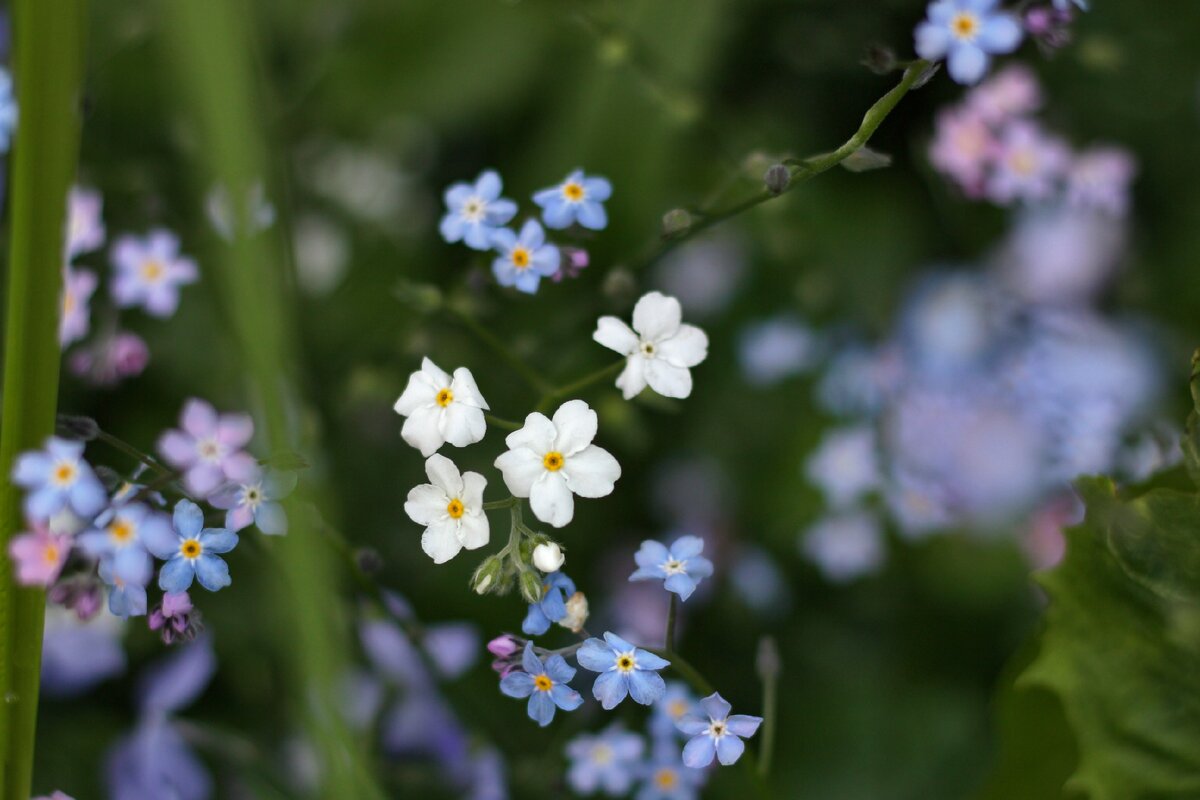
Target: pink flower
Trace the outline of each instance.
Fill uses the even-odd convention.
[[[1069,148],[1059,139],[1045,134],[1036,123],[1024,120],[1017,120],[1010,123],[1000,135],[996,148],[994,167],[986,187],[988,197],[999,204],[1009,204],[1018,200],[1045,200],[1056,190],[1070,163],[1071,156]]]
[[[104,244],[106,233],[102,218],[103,199],[99,192],[74,186],[70,191],[68,198],[66,257],[69,260],[80,254],[96,250]]]
[[[978,196],[981,192],[987,171],[992,161],[996,147],[994,134],[982,115],[969,107],[942,110],[937,116],[935,137],[930,146],[929,157],[934,167],[957,183],[968,196]]]
[[[40,796],[32,799],[35,800],[75,800],[61,791],[55,791],[51,796]]]
[[[15,562],[18,583],[27,586],[40,586],[47,587],[54,583],[61,571],[71,550],[71,537],[67,534],[56,535],[50,532],[48,528],[38,523],[34,523],[32,532],[23,533],[11,539],[8,550],[10,558]]]
[[[1137,172],[1137,163],[1128,151],[1117,147],[1096,147],[1079,154],[1071,166],[1067,177],[1069,202],[1073,205],[1095,209],[1122,216],[1129,206],[1129,188]]]
[[[64,279],[59,330],[60,345],[64,347],[86,336],[90,326],[90,313],[89,302],[98,284],[96,276],[93,272],[86,270],[74,270],[69,265],[64,268]]]
[[[69,360],[71,372],[97,386],[111,386],[123,379],[140,375],[149,362],[149,348],[140,337],[130,332],[119,332],[114,335],[103,339],[90,348],[75,352]]]
[[[1026,115],[1039,109],[1042,103],[1041,89],[1036,77],[1028,67],[1020,64],[1014,64],[1004,68],[968,95],[966,105],[989,124],[1002,124],[1012,118]]]
[[[158,441],[158,451],[171,466],[184,471],[184,483],[190,493],[205,498],[228,480],[244,484],[259,472],[255,459],[241,449],[252,439],[254,428],[252,419],[246,414],[218,414],[208,402],[192,398],[185,404],[181,417],[181,430],[168,430]]]
[[[110,258],[117,271],[110,290],[117,305],[123,308],[141,306],[151,315],[164,318],[172,316],[178,307],[181,286],[193,283],[199,278],[195,261],[179,254],[179,239],[171,232],[159,229],[151,232],[143,239],[124,235],[115,241]]]

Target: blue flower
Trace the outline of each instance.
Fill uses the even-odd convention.
[[[669,666],[669,662],[648,651],[638,648],[610,632],[605,632],[603,641],[595,638],[587,639],[578,651],[576,657],[580,666],[600,674],[593,685],[593,694],[606,711],[614,708],[629,695],[639,704],[651,705],[665,694],[665,682],[657,671]]]
[[[717,692],[699,701],[701,714],[688,713],[676,724],[679,730],[692,737],[685,746],[683,752],[683,761],[689,767],[699,769],[709,766],[715,756],[722,765],[730,765],[736,762],[744,751],[744,743],[741,737],[750,737],[754,735],[762,721],[761,717],[745,715],[728,715],[732,707]]]
[[[527,642],[522,661],[523,671],[512,672],[500,681],[501,692],[509,697],[520,698],[529,697],[527,712],[529,717],[543,727],[547,726],[553,719],[556,707],[568,711],[576,710],[583,702],[581,695],[566,684],[576,673],[560,655],[552,655],[543,663],[534,652],[532,643]]]
[[[582,170],[574,170],[561,184],[538,191],[533,196],[534,202],[543,209],[542,217],[547,227],[554,229],[565,229],[575,222],[583,227],[593,230],[603,230],[607,225],[607,215],[603,204],[611,195],[611,185],[607,179],[600,177],[587,177]]]
[[[685,602],[695,590],[700,580],[713,574],[713,564],[701,555],[704,545],[703,539],[693,536],[684,536],[675,540],[669,548],[657,541],[651,540],[644,541],[634,558],[639,568],[630,576],[629,581],[654,580],[663,580],[665,589],[678,595]]]
[[[565,618],[567,614],[566,599],[576,593],[575,583],[564,573],[558,572],[546,576],[542,587],[543,597],[538,603],[530,604],[525,618],[522,624],[522,630],[526,635],[537,636],[545,633],[553,623]]]
[[[18,119],[18,107],[13,92],[13,84],[10,73],[5,69],[0,68],[0,153],[6,152],[10,149],[12,137],[15,131]]]
[[[706,774],[702,770],[690,768],[682,765],[677,746],[669,742],[660,741],[655,744],[650,759],[639,768],[639,776],[643,782],[638,791],[634,796],[635,800],[696,800],[699,796],[699,791],[706,779]]]
[[[244,483],[229,483],[207,499],[214,508],[227,510],[225,528],[237,532],[253,523],[266,535],[282,535],[287,533],[288,522],[284,508],[279,501],[287,497],[295,489],[298,479],[297,473],[268,469],[262,473],[254,475]]]
[[[513,201],[500,197],[503,182],[495,171],[488,170],[481,173],[473,185],[463,182],[453,184],[446,191],[444,196],[447,212],[442,219],[439,228],[442,236],[449,243],[462,241],[471,248],[482,251],[490,248],[492,233],[498,227],[505,224],[515,216],[518,208]]]
[[[928,7],[928,19],[920,23],[915,30],[916,51],[922,58],[932,60],[947,59],[949,75],[960,84],[976,84],[988,70],[991,55],[1014,52],[1022,40],[1022,27],[1012,15],[995,10],[999,0],[934,0]]]
[[[667,683],[663,696],[654,703],[649,724],[650,732],[657,738],[670,738],[678,734],[677,723],[686,715],[692,712],[697,702],[695,697],[686,685],[680,682],[673,681]]]
[[[44,450],[23,453],[15,460],[12,481],[28,491],[23,506],[26,516],[32,521],[45,521],[58,512],[67,509],[85,520],[93,519],[107,504],[107,496],[103,486],[88,463],[83,459],[84,443],[49,437]]]
[[[567,775],[567,782],[577,794],[592,794],[599,790],[610,796],[624,796],[632,787],[645,746],[642,737],[624,730],[619,723],[615,723],[597,735],[582,734],[569,741],[566,746],[566,754],[571,762]]]
[[[153,566],[147,554],[145,559],[135,565],[132,561],[101,560],[98,571],[100,579],[108,586],[109,592],[108,606],[111,613],[118,617],[144,616],[147,612],[147,600],[146,585],[153,574]],[[119,564],[120,572],[115,568]]]
[[[175,593],[186,591],[196,578],[205,589],[216,591],[231,584],[228,566],[218,555],[230,552],[239,543],[237,534],[222,528],[203,528],[203,514],[195,503],[185,499],[177,503],[173,517],[174,531],[155,532],[144,541],[146,548],[158,558],[166,561],[159,574],[159,586],[164,592]]]
[[[493,272],[500,286],[513,287],[520,291],[531,294],[536,293],[541,278],[553,276],[559,269],[560,253],[557,247],[545,242],[545,235],[541,225],[533,218],[524,223],[519,236],[510,229],[502,228],[492,232],[492,245],[501,255],[493,261]]]
[[[140,502],[114,506],[97,518],[92,527],[79,535],[77,541],[82,550],[91,557],[100,559],[102,566],[107,565],[111,574],[123,582],[140,582],[143,587],[148,580],[152,567],[149,554],[144,544],[147,538],[161,538],[171,534],[171,524],[168,516]],[[110,585],[115,582],[110,579],[105,579]]]

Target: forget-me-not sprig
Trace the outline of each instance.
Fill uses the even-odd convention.
[[[582,696],[567,685],[577,672],[559,654],[551,655],[544,662],[535,654],[532,643],[527,642],[522,661],[523,671],[515,671],[504,677],[499,684],[503,694],[516,698],[529,698],[527,709],[528,716],[544,728],[553,720],[556,707],[566,711],[573,711],[583,703]]]
[[[204,528],[203,514],[198,506],[186,498],[176,503],[173,519],[174,530],[157,532],[145,539],[146,546],[155,557],[166,561],[159,573],[159,586],[164,592],[175,593],[186,591],[195,579],[206,589],[215,592],[231,583],[228,565],[218,555],[230,552],[238,543],[238,534],[223,528]]]
[[[102,484],[90,466],[83,458],[84,443],[49,437],[43,450],[23,453],[16,459],[11,481],[27,491],[23,507],[26,516],[33,521],[43,522],[64,509],[68,509],[80,518],[87,520],[94,518],[107,504],[107,495]]]
[[[296,472],[267,469],[254,475],[244,482],[235,482],[228,484],[207,499],[214,508],[227,511],[225,527],[236,532],[254,523],[265,535],[282,535],[287,533],[288,525],[286,513],[280,501],[290,495],[297,485],[298,477]]]
[[[645,747],[642,737],[626,730],[618,723],[614,723],[598,734],[581,734],[568,742],[565,751],[570,763],[567,774],[567,782],[576,793],[584,795],[592,794],[599,790],[610,796],[616,797],[627,794],[635,780]]]
[[[576,594],[576,585],[565,573],[557,572],[545,576],[542,588],[543,596],[540,601],[529,605],[527,614],[522,624],[522,631],[528,636],[537,636],[545,633],[553,623],[563,619],[567,616],[566,599]]]
[[[493,272],[500,286],[511,287],[528,294],[536,293],[542,278],[555,276],[559,269],[561,255],[558,247],[546,242],[544,229],[536,219],[529,219],[524,223],[519,234],[508,228],[496,229],[492,234],[492,247],[501,254],[493,261]]]
[[[592,230],[603,230],[607,225],[607,214],[603,204],[612,195],[611,183],[603,177],[587,176],[580,168],[568,175],[561,184],[535,192],[532,199],[542,210],[542,218],[548,228],[555,229],[564,229],[576,222],[582,227]]]
[[[610,632],[605,632],[603,641],[593,638],[586,640],[576,654],[577,661],[583,668],[600,673],[593,686],[593,694],[606,711],[614,708],[628,696],[641,705],[651,705],[665,694],[665,682],[657,671],[669,666],[670,662],[646,650],[639,648]]]
[[[748,738],[754,735],[763,721],[761,717],[746,715],[730,715],[731,706],[717,692],[699,701],[699,713],[688,713],[676,723],[679,730],[692,737],[684,747],[683,760],[688,767],[699,769],[709,766],[715,756],[722,765],[731,765],[739,759],[744,751],[743,737]]]
[[[681,601],[685,601],[692,595],[701,579],[713,575],[713,565],[708,559],[700,555],[704,547],[704,540],[695,536],[684,536],[675,540],[669,548],[656,540],[645,540],[634,556],[639,568],[630,576],[629,581],[663,580],[665,589],[678,595]]]
[[[450,243],[463,242],[473,249],[483,251],[492,247],[492,234],[495,229],[509,222],[517,212],[517,204],[511,200],[501,197],[502,183],[500,176],[494,171],[488,170],[481,173],[474,184],[459,182],[452,185],[447,189],[444,196],[447,212],[442,218],[439,229],[444,239]]]
[[[934,0],[928,7],[926,20],[920,23],[915,30],[915,49],[922,58],[935,61],[946,58],[949,75],[960,84],[974,84],[981,80],[989,66],[992,55],[1011,53],[1019,46],[1023,33],[1019,23],[1012,15],[997,9],[999,0]]]

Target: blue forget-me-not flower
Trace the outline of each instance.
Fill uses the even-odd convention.
[[[600,674],[593,685],[593,694],[607,711],[615,707],[628,696],[641,705],[650,705],[662,697],[666,689],[664,680],[657,671],[668,666],[670,662],[648,651],[639,648],[610,632],[605,632],[603,641],[595,638],[587,639],[575,655],[580,666]]]
[[[713,574],[713,564],[701,555],[704,545],[703,539],[695,536],[684,536],[675,540],[669,548],[657,541],[645,540],[635,555],[635,560],[639,568],[630,576],[629,581],[663,580],[665,589],[678,595],[685,602],[695,590],[700,580]]]
[[[567,685],[577,672],[559,654],[552,655],[543,662],[534,652],[532,643],[527,643],[523,656],[522,664],[524,671],[511,672],[501,680],[500,689],[505,695],[516,698],[529,698],[527,709],[528,716],[544,728],[554,719],[556,707],[568,712],[577,709],[583,702],[581,695]]]

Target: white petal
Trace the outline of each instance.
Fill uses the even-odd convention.
[[[630,327],[617,317],[611,316],[604,316],[599,319],[592,338],[598,343],[623,355],[628,355],[637,351],[639,344],[639,338]]]
[[[434,404],[438,389],[434,387],[426,375],[421,372],[415,372],[410,377],[406,388],[394,405],[394,411],[404,416],[409,416],[417,409],[421,407]]]
[[[679,300],[656,291],[644,295],[636,304],[633,313],[633,327],[640,335],[643,340],[655,342],[674,334],[681,324],[682,311]]]
[[[552,449],[556,433],[554,425],[546,416],[538,412],[533,412],[528,415],[522,428],[509,434],[506,438],[506,444],[511,449],[527,448],[534,451],[541,456]]]
[[[426,356],[422,361],[421,371],[438,390],[449,387],[451,383],[451,376],[435,364]]]
[[[617,388],[621,389],[624,399],[631,400],[643,391],[647,385],[645,377],[645,357],[639,353],[629,356],[625,369],[617,376],[616,384]]]
[[[486,432],[486,423],[484,414],[481,409],[458,403],[457,399],[444,409],[440,423],[442,434],[447,442],[458,447],[464,447],[482,440]]]
[[[405,442],[417,449],[426,457],[431,456],[445,441],[439,430],[439,425],[442,409],[435,404],[416,409],[407,419],[402,428],[401,435]]]
[[[455,464],[448,458],[439,454],[434,454],[428,458],[425,464],[426,473],[431,483],[443,491],[447,498],[447,504],[450,498],[461,497],[463,490],[463,481],[459,470]]]
[[[562,404],[555,413],[553,419],[556,435],[553,443],[554,449],[566,456],[576,453],[589,445],[596,435],[598,424],[597,414],[582,400],[575,399]]]
[[[463,547],[468,550],[473,550],[484,546],[489,542],[490,536],[489,522],[485,514],[481,511],[474,514],[466,514],[458,520],[459,524],[457,535]]]
[[[560,472],[543,472],[544,477],[533,484],[529,494],[530,508],[538,519],[557,528],[561,528],[570,522],[573,516],[574,503],[572,494],[565,479]]]
[[[543,462],[542,456],[526,448],[506,451],[496,459],[494,466],[501,471],[507,488],[515,497],[529,497],[531,488],[536,480],[546,472]]]
[[[438,564],[444,563],[454,557],[462,549],[462,545],[457,536],[457,525],[454,521],[449,520],[429,526],[424,532],[421,541],[422,550]]]
[[[708,345],[708,337],[700,328],[690,325],[682,325],[676,334],[659,342],[656,347],[656,357],[664,359],[675,366],[686,367],[693,367],[704,361],[707,355]]]
[[[464,367],[460,367],[455,370],[450,386],[453,393],[455,402],[460,402],[466,405],[486,410],[490,410],[488,405],[482,396],[470,371]]]
[[[692,380],[690,372],[687,368],[675,366],[661,359],[648,359],[646,365],[646,381],[654,391],[666,397],[681,399],[689,396],[692,390]]]
[[[473,472],[467,472],[462,475],[464,488],[459,498],[468,512],[478,511],[482,510],[484,492],[487,482],[486,478],[479,473]]]
[[[607,451],[602,448],[592,445],[567,459],[561,471],[566,477],[568,485],[572,492],[586,498],[596,498],[606,496],[612,492],[615,481],[621,476],[621,468],[615,458]]]
[[[427,526],[438,520],[448,517],[447,508],[451,500],[443,490],[436,486],[429,484],[423,484],[415,487],[408,493],[407,500],[404,506],[405,513],[416,523]]]

